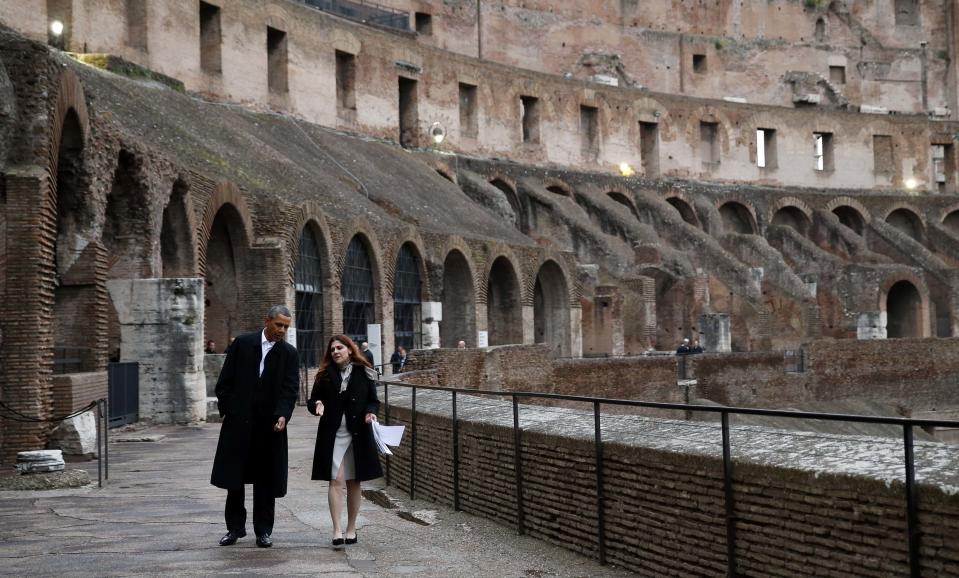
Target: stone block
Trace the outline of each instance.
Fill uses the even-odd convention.
[[[85,458],[93,458],[97,452],[97,435],[96,418],[91,410],[75,417],[65,420],[52,432],[48,445],[62,450],[64,454],[74,456],[81,456]]]

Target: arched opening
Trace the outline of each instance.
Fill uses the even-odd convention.
[[[294,321],[296,329],[296,345],[299,353],[301,366],[309,368],[317,367],[324,354],[325,342],[323,334],[324,321],[323,314],[324,309],[323,296],[323,274],[324,268],[321,236],[316,233],[312,225],[308,224],[302,230],[298,243],[298,254],[294,274],[295,304]]]
[[[145,254],[150,246],[150,205],[147,201],[144,190],[145,186],[138,178],[140,159],[130,152],[121,150],[119,154],[118,164],[114,174],[113,183],[108,199],[102,238],[110,259],[109,279],[134,279],[152,276],[149,255]]]
[[[177,180],[174,184],[172,193],[168,203],[164,209],[161,233],[161,274],[163,278],[184,277],[190,277],[194,275],[195,268],[192,230],[187,210],[186,197],[188,190],[188,185],[181,180]]]
[[[826,24],[824,18],[821,17],[816,20],[815,26],[815,41],[820,43],[826,41]]]
[[[571,196],[568,190],[560,186],[556,185],[553,185],[546,187],[546,190],[556,195],[565,197],[569,198]]]
[[[671,197],[667,199],[667,203],[674,207],[680,215],[683,220],[691,225],[698,227],[698,220],[692,207],[685,201],[678,197]]]
[[[943,225],[954,233],[959,235],[959,209],[949,214],[943,221]]]
[[[627,196],[622,193],[613,191],[607,193],[610,198],[615,201],[625,206],[633,215],[638,221],[639,217],[638,212],[634,204]]]
[[[862,236],[865,228],[865,221],[862,215],[855,208],[848,206],[840,206],[833,209],[832,213],[837,216],[841,224],[855,232],[858,235]]]
[[[455,180],[454,179],[447,171],[443,170],[436,169],[436,172],[442,177],[450,182],[455,184]]]
[[[440,342],[443,347],[454,347],[459,340],[464,340],[469,347],[476,347],[476,319],[474,285],[469,264],[464,255],[457,250],[453,250],[446,256],[443,266],[442,321],[440,323]]]
[[[240,278],[239,273],[246,270],[246,251],[248,244],[240,213],[233,204],[224,204],[217,212],[212,224],[206,250],[205,331],[205,340],[213,340],[218,343],[228,344],[231,338],[247,328],[242,325],[242,304],[240,298]]]
[[[917,241],[921,242],[922,236],[922,225],[918,216],[913,212],[907,209],[901,208],[889,214],[886,219],[887,223]]]
[[[356,234],[349,243],[342,278],[343,320],[343,333],[352,339],[358,344],[368,340],[367,325],[375,323],[375,292],[373,272],[368,249],[365,242],[360,236]]]
[[[422,284],[420,270],[420,260],[412,243],[407,242],[402,245],[397,257],[394,284],[394,347],[402,346],[407,350],[422,348],[422,319],[421,314]]]
[[[889,289],[886,299],[887,325],[887,338],[905,338],[922,336],[921,319],[921,297],[916,287],[908,281],[899,281]]]
[[[88,227],[95,221],[94,212],[85,193],[82,160],[84,143],[79,117],[71,108],[65,115],[58,152],[56,182],[57,206],[57,237],[55,251],[56,280],[54,286],[53,336],[54,350],[53,373],[68,373],[92,371],[97,368],[97,354],[90,341],[98,324],[96,273],[96,249],[100,244],[89,244],[91,233]],[[88,248],[92,251],[86,259],[81,259],[82,252]]]
[[[514,214],[513,224],[520,231],[524,231],[524,214],[522,209],[522,205],[516,192],[508,183],[500,179],[493,179],[489,183],[503,192],[506,199]]]
[[[734,232],[740,234],[756,234],[757,227],[751,214],[747,207],[740,203],[731,201],[726,203],[720,207],[719,211],[725,228],[727,232]]]
[[[578,193],[575,197],[575,201],[586,213],[591,223],[602,231],[604,234],[617,237],[623,241],[628,243],[628,238],[625,231],[621,225],[612,218],[605,208],[595,206],[588,198]]]
[[[522,327],[522,310],[518,277],[512,264],[506,257],[501,256],[494,261],[489,274],[487,298],[487,318],[489,345],[519,344],[523,342]]]
[[[544,343],[549,344],[556,355],[565,357],[570,355],[570,316],[567,284],[562,269],[553,261],[547,261],[540,269],[537,275],[534,287],[534,337],[536,343]]]
[[[797,207],[790,206],[782,208],[775,213],[772,220],[772,225],[780,225],[792,228],[804,237],[808,235],[810,225],[810,221],[806,214]]]

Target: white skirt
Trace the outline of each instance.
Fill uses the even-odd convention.
[[[356,478],[352,442],[352,435],[347,428],[345,414],[336,433],[333,452],[331,480],[336,480],[336,479],[342,464],[344,472],[344,480],[351,480]]]

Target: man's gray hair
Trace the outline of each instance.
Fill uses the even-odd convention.
[[[292,318],[289,308],[284,305],[276,305],[271,307],[267,314],[267,319],[273,319],[279,315],[287,317]]]

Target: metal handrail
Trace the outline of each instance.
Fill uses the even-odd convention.
[[[604,476],[603,472],[603,446],[601,430],[601,408],[602,404],[693,412],[720,413],[723,451],[723,489],[726,524],[727,548],[727,572],[729,576],[737,576],[736,551],[736,525],[729,420],[730,414],[881,424],[902,426],[905,464],[905,485],[907,516],[907,534],[910,574],[914,578],[921,577],[921,546],[918,510],[918,488],[915,482],[914,446],[913,427],[934,427],[959,428],[959,421],[812,412],[719,406],[705,406],[679,403],[655,402],[536,392],[510,392],[413,384],[387,379],[378,381],[384,387],[385,423],[389,424],[389,385],[411,389],[411,427],[409,487],[411,500],[415,495],[416,416],[416,393],[418,389],[448,392],[452,393],[453,473],[453,509],[459,512],[459,451],[457,405],[457,393],[511,397],[513,410],[514,472],[516,492],[517,533],[525,534],[525,516],[523,508],[523,495],[521,441],[522,436],[519,424],[519,398],[533,398],[572,401],[592,404],[594,417],[594,440],[596,459],[598,557],[601,564],[606,564]],[[386,481],[390,483],[389,458],[386,458]]]

